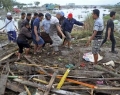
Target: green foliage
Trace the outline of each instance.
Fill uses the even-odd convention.
[[[40,2],[38,1],[37,1],[33,3],[37,6],[39,6]]]

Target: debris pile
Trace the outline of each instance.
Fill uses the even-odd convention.
[[[0,95],[120,95],[120,62],[116,61],[105,62],[100,64],[96,65],[91,65],[90,63],[92,62],[87,62],[81,58],[83,54],[80,51],[76,50],[67,50],[61,51],[65,54],[61,54],[57,56],[47,55],[47,51],[45,49],[44,53],[45,55],[40,54],[32,57],[33,58],[28,58],[24,56],[20,62],[17,62],[15,52],[14,53],[12,49],[12,53],[8,52],[8,55],[6,52],[2,58],[1,56],[0,65],[0,73],[1,71],[0,80]],[[67,55],[71,56],[67,58],[70,60],[68,61],[65,60]],[[52,61],[52,58],[57,58],[56,60],[54,59]],[[76,55],[78,56],[74,56],[74,54]],[[14,51],[16,50],[15,48]]]

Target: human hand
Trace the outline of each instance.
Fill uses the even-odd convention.
[[[38,35],[36,38],[36,41],[39,41],[40,39]]]

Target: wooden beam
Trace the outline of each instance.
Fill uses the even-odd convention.
[[[51,79],[48,85],[48,89],[45,91],[44,95],[48,95],[50,91],[54,81],[58,73],[58,71],[55,71],[57,72],[53,72],[55,73],[53,74]]]

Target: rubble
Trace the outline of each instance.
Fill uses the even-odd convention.
[[[23,56],[20,62],[17,62],[16,51],[16,49],[12,49],[12,51],[2,55],[1,54],[0,67],[1,74],[0,77],[0,95],[117,95],[115,94],[120,95],[120,73],[119,69],[120,65],[120,61],[118,60],[114,61],[108,61],[110,62],[105,61],[103,56],[103,60],[99,62],[101,64],[96,65],[92,65],[88,62],[84,61],[82,58],[84,51],[84,47],[83,51],[78,48],[74,47],[76,48],[72,50],[67,50],[67,52],[64,50],[61,54],[57,55],[59,56],[47,55],[47,51],[51,51],[49,50],[45,50],[48,48],[45,48],[44,54],[40,54],[36,56],[34,55],[33,54],[32,58],[28,58],[23,55]],[[63,84],[61,85],[60,89],[56,89],[60,81],[68,68],[71,70],[64,80]],[[37,57],[40,55],[42,57]],[[8,94],[11,93],[13,94]]]

